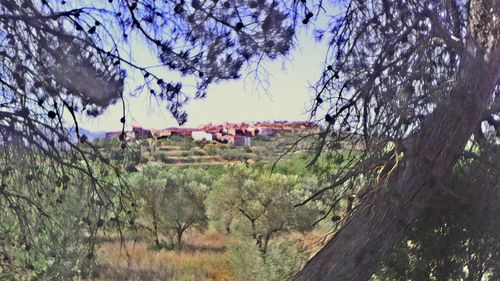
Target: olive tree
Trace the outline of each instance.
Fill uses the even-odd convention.
[[[160,246],[159,234],[174,235],[177,249],[182,249],[182,237],[186,230],[190,228],[195,228],[199,230],[204,230],[208,225],[208,219],[206,213],[205,200],[211,187],[211,179],[207,172],[201,169],[189,168],[183,169],[174,167],[169,169],[162,165],[150,165],[145,166],[142,172],[137,177],[135,183],[137,191],[143,202],[142,207],[144,220],[147,226],[151,231],[156,246]]]
[[[82,277],[88,277],[94,268],[95,239],[109,222],[108,218],[120,209],[112,206],[124,201],[119,199],[120,195],[116,194],[116,179],[106,164],[92,165],[102,186],[101,192],[107,192],[105,197],[88,186],[92,186],[91,177],[81,177],[80,172],[73,170],[66,170],[64,177],[60,177],[57,170],[47,164],[47,159],[41,154],[32,155],[28,159],[26,154],[19,150],[13,151],[3,150],[0,162],[0,245],[0,280],[69,280]],[[120,232],[120,226],[115,231]]]
[[[310,204],[298,209],[293,206],[305,199],[309,194],[309,187],[295,175],[272,174],[266,173],[262,170],[250,168],[241,164],[228,166],[226,172],[215,182],[214,187],[208,198],[208,206],[210,211],[211,219],[216,220],[221,219],[225,221],[227,214],[232,214],[230,222],[243,224],[239,226],[244,233],[254,239],[263,257],[266,256],[270,240],[279,234],[291,231],[303,231],[310,230],[318,217],[319,211],[318,206]]]
[[[163,177],[165,174],[165,167],[159,165],[149,164],[144,166],[141,172],[133,175],[131,182],[135,188],[137,197],[140,199],[142,204],[139,204],[140,212],[140,218],[150,232],[156,247],[160,246],[159,228],[161,223],[160,218],[160,207],[165,199],[162,193],[165,183]]]
[[[92,161],[97,160],[106,164],[119,177],[119,169],[115,169],[106,155],[102,155],[97,147],[89,141],[78,121],[85,117],[95,117],[103,113],[111,105],[121,103],[124,115],[116,122],[122,125],[121,141],[125,140],[124,130],[128,120],[125,99],[131,94],[149,94],[162,104],[180,124],[188,117],[182,106],[190,99],[204,97],[211,83],[240,78],[242,67],[256,65],[265,59],[272,59],[288,54],[293,45],[296,24],[306,16],[311,19],[312,5],[294,1],[275,2],[263,1],[183,1],[125,0],[93,1],[57,0],[3,0],[0,4],[0,147],[26,154],[26,158],[44,156],[46,164],[53,167],[56,178],[61,179],[72,170],[89,179],[88,188],[100,197],[109,199],[115,194],[120,194],[119,202],[110,200],[118,210],[130,205],[130,194],[124,184],[120,184],[111,192],[104,186],[95,172]],[[136,53],[138,46],[150,51],[154,61],[138,60]],[[39,211],[38,206],[27,204],[23,211]],[[18,208],[11,205],[4,205],[3,208]],[[34,173],[34,165],[26,165]],[[184,87],[185,83],[196,87]],[[127,147],[122,142],[119,147]]]

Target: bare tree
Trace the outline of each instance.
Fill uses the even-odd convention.
[[[361,200],[343,226],[326,245],[314,256],[297,276],[297,280],[368,280],[393,245],[403,239],[406,232],[415,220],[425,211],[436,196],[444,194],[451,200],[461,196],[439,184],[451,171],[468,142],[482,153],[498,156],[500,94],[498,82],[500,76],[499,1],[478,0],[464,1],[397,1],[379,0],[363,1],[353,0],[348,2],[343,15],[332,20],[329,65],[316,87],[317,93],[313,115],[320,111],[323,105],[329,110],[324,119],[328,127],[321,135],[317,147],[317,152],[333,150],[345,140],[358,152],[349,165],[355,169],[337,169],[331,189],[363,176],[363,188],[356,190]]]

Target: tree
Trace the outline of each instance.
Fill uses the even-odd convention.
[[[404,240],[391,250],[387,257],[383,259],[383,264],[376,274],[383,280],[394,280],[398,279],[411,280],[426,280],[432,277],[437,280],[498,280],[496,265],[500,259],[498,233],[499,224],[497,218],[500,214],[498,202],[500,192],[499,185],[499,171],[490,168],[492,158],[473,154],[471,156],[461,158],[449,178],[444,180],[443,187],[452,190],[462,196],[451,198],[443,194],[435,198],[431,205],[412,227]]]
[[[291,175],[275,174],[269,175],[260,170],[255,170],[241,164],[228,166],[227,171],[215,184],[207,200],[211,216],[215,220],[225,220],[226,225],[239,221],[243,223],[244,233],[254,239],[263,257],[265,258],[270,240],[278,234],[294,230],[299,231],[305,231],[311,229],[319,213],[319,208],[312,204],[305,206],[296,212],[294,206],[308,196],[308,188],[305,182],[301,182],[297,176]]]
[[[150,231],[153,238],[154,244],[158,249],[160,246],[160,240],[159,236],[160,232],[159,228],[161,223],[161,219],[160,209],[164,200],[165,200],[163,192],[165,184],[164,180],[165,170],[162,165],[148,164],[143,166],[143,170],[139,173],[134,175],[132,183],[137,191],[137,197],[141,199],[145,204],[140,204],[141,216]]]
[[[0,193],[0,280],[69,280],[89,275],[94,266],[95,237],[108,222],[107,218],[121,209],[116,206],[125,199],[114,193],[116,177],[108,177],[104,174],[113,175],[109,170],[99,171],[100,167],[94,165],[95,175],[103,187],[98,194],[93,188],[88,188],[91,184],[91,178],[81,176],[78,170],[67,170],[64,178],[60,177],[56,168],[47,164],[47,159],[40,154],[30,155],[19,150],[11,151],[6,149],[1,152]],[[100,163],[105,170],[108,166]],[[107,192],[106,196],[100,192]],[[117,231],[121,231],[118,226]]]
[[[15,151],[20,159],[25,159],[29,170],[26,174],[37,174],[32,158],[43,157],[46,165],[53,167],[54,179],[66,179],[67,174],[77,173],[76,178],[88,178],[88,192],[104,200],[87,202],[97,209],[96,202],[104,201],[114,204],[115,214],[120,214],[130,204],[131,194],[121,178],[111,191],[95,170],[94,160],[103,163],[119,178],[120,170],[90,142],[77,122],[83,116],[95,117],[105,111],[107,107],[118,102],[123,103],[123,117],[115,122],[123,123],[120,139],[125,141],[124,129],[127,121],[124,101],[129,90],[126,86],[130,77],[145,77],[132,93],[146,92],[163,103],[179,123],[185,123],[187,116],[182,107],[189,99],[204,97],[209,84],[230,79],[237,79],[243,66],[288,53],[293,43],[295,26],[300,12],[309,10],[306,4],[297,2],[239,1],[156,1],[152,0],[78,1],[40,0],[1,0],[0,8],[0,146],[9,153]],[[168,80],[155,66],[138,63],[133,54],[131,41],[146,44],[173,80]],[[39,212],[42,206],[26,205],[22,212]],[[185,91],[182,82],[196,85],[194,92]],[[4,193],[6,200],[15,200],[10,193]],[[111,200],[115,194],[119,194],[118,202]],[[37,195],[29,190],[28,199]],[[11,158],[7,157],[2,161],[8,163]],[[1,208],[14,208],[11,204]],[[40,190],[46,194],[50,190]]]
[[[346,141],[366,152],[349,162],[354,169],[337,169],[331,187],[341,185],[350,179],[362,177],[366,188],[356,187],[360,203],[345,225],[325,248],[306,267],[299,278],[308,279],[367,280],[390,248],[403,238],[409,225],[420,216],[436,193],[443,192],[439,182],[450,173],[468,140],[476,143],[482,152],[497,154],[499,100],[498,95],[499,64],[498,5],[495,0],[403,1],[377,0],[352,0],[347,2],[340,16],[332,16],[328,30],[314,30],[317,37],[329,37],[330,50],[325,71],[317,85],[313,117],[324,105],[327,129],[319,135],[317,155]],[[139,74],[145,78],[134,93],[145,90],[164,103],[181,124],[187,119],[181,106],[190,98],[203,97],[210,83],[239,77],[242,65],[259,64],[262,58],[275,58],[289,53],[299,20],[306,24],[325,9],[323,1],[178,1],[129,0],[101,2],[41,0],[3,0],[0,7],[0,79],[1,89],[0,131],[2,147],[21,147],[24,154],[42,153],[56,169],[61,179],[68,169],[75,169],[89,179],[94,193],[106,196],[106,190],[95,175],[89,159],[107,161],[79,130],[77,119],[81,114],[98,115],[110,105],[124,99],[124,85],[129,75]],[[179,79],[169,81],[146,65],[139,65],[125,53],[131,50],[130,39],[144,43],[151,48],[164,68],[181,75],[197,86],[194,93],[187,92]],[[76,137],[70,138],[68,127],[73,127]],[[124,194],[124,190],[118,187],[114,192]],[[124,115],[120,121],[125,127],[126,119]]]
[[[322,104],[328,111],[324,118],[328,128],[321,134],[316,151],[327,150],[347,139],[353,147],[362,147],[366,153],[354,160],[356,164],[353,170],[340,169],[331,188],[342,184],[349,179],[362,175],[365,180],[364,188],[355,190],[361,199],[355,210],[344,225],[321,251],[313,257],[298,276],[297,280],[368,280],[392,247],[404,238],[415,221],[429,209],[434,199],[443,194],[448,198],[453,198],[454,190],[448,190],[442,183],[450,174],[468,142],[474,143],[482,155],[498,155],[498,138],[500,55],[498,15],[499,11],[498,1],[390,1],[384,0],[362,1],[349,1],[342,16],[332,23],[331,54],[328,67],[316,88],[317,92],[315,113]]]
[[[138,192],[144,202],[143,206],[145,218],[154,237],[155,246],[160,246],[159,233],[174,234],[177,248],[182,249],[182,237],[185,231],[190,228],[196,228],[203,231],[208,225],[208,219],[206,215],[205,201],[211,186],[211,180],[207,172],[200,169],[189,168],[185,169],[173,168],[167,170],[164,166],[158,165],[147,165],[136,182]]]
[[[229,269],[233,274],[234,280],[250,281],[257,280],[276,281],[289,280],[308,258],[308,252],[302,245],[298,245],[293,241],[276,241],[270,244],[265,262],[254,240],[248,237],[238,237],[229,241],[227,249],[227,262]]]

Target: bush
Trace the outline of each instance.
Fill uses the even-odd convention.
[[[206,155],[205,151],[202,150],[202,149],[195,147],[190,150],[190,154],[193,156],[202,156]]]
[[[161,152],[154,152],[156,153],[152,153],[152,156],[155,161],[160,162],[164,162],[164,163],[168,162],[168,158],[167,155]]]
[[[205,152],[209,155],[213,156],[217,154],[217,149],[213,146],[209,146],[205,148]]]
[[[145,164],[149,162],[149,160],[146,156],[142,155],[140,157],[140,163]]]
[[[269,254],[264,262],[257,247],[253,240],[243,238],[237,239],[233,238],[229,243],[227,252],[228,260],[228,264],[232,275],[243,281],[258,281],[256,280],[276,281],[289,280],[301,267],[307,260],[308,254],[303,247],[296,244],[292,241],[286,241],[271,244]]]
[[[308,253],[304,246],[296,244],[292,241],[283,241],[279,243],[272,243],[270,246],[269,252],[266,258],[266,264],[264,268],[264,272],[265,278],[261,280],[288,280],[293,277],[296,273],[308,259]]]
[[[150,144],[148,140],[143,140],[142,142],[141,140],[140,146],[144,147],[145,148],[149,148],[150,146]]]
[[[179,156],[182,157],[186,157],[190,156],[190,153],[187,151],[183,151],[179,153]]]
[[[263,262],[260,256],[260,252],[253,241],[248,239],[234,239],[230,241],[227,250],[228,260],[228,264],[231,272],[233,276],[237,277],[241,280],[249,281],[266,280],[261,278],[262,272]]]
[[[244,157],[244,153],[238,150],[234,149],[227,149],[229,150],[225,150],[221,151],[221,154],[224,159],[229,160],[242,160]]]
[[[193,147],[197,147],[195,146],[197,145],[190,140],[182,140],[184,141],[180,142],[180,145],[183,150],[189,150],[193,148]]]

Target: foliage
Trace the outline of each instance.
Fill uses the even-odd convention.
[[[229,149],[221,150],[221,155],[224,159],[229,160],[243,160],[245,156],[245,153],[239,149],[237,148],[231,148]]]
[[[249,240],[248,237],[245,241],[245,239],[240,240],[234,239],[229,243],[227,247],[228,259],[228,264],[231,271],[233,275],[239,277],[240,280],[250,281],[253,280],[261,280],[261,270],[264,264],[258,248],[256,246],[253,240]]]
[[[205,148],[206,153],[211,156],[213,156],[217,154],[217,149],[213,146],[209,146]]]
[[[487,171],[485,163],[477,160],[462,161],[456,168],[454,172],[443,184],[442,188],[448,191],[453,190],[458,195],[451,198],[446,193],[437,198],[433,205],[412,227],[405,241],[397,245],[385,260],[377,276],[382,279],[426,280],[480,280],[487,277],[491,280],[498,279],[497,265],[500,260],[498,228],[500,186],[498,180],[498,172]]]
[[[191,168],[183,169],[175,167],[167,170],[164,165],[155,164],[148,164],[143,167],[143,171],[135,177],[134,181],[136,186],[137,193],[142,200],[143,218],[147,227],[151,231],[156,246],[160,246],[160,241],[159,234],[174,235],[176,239],[176,247],[180,249],[182,246],[182,235],[188,229],[193,227],[202,230],[206,229],[208,221],[206,214],[204,202],[210,189],[211,184],[211,180],[207,172],[203,170]]]
[[[294,206],[309,196],[308,191],[309,187],[304,181],[300,181],[298,177],[293,175],[274,174],[270,175],[260,170],[240,164],[228,166],[225,174],[219,178],[208,198],[209,213],[212,219],[217,221],[229,230],[232,224],[236,224],[239,231],[255,240],[263,257],[267,254],[269,241],[277,234],[293,230],[304,231],[311,229],[312,225],[319,213],[318,205],[309,204],[297,210]]]
[[[103,185],[98,189],[92,189],[92,183],[88,177],[83,176],[76,170],[67,170],[63,177],[59,177],[53,167],[47,165],[44,159],[31,158],[31,166],[27,167],[18,150],[17,159],[13,159],[7,164],[2,162],[0,197],[0,280],[69,280],[76,277],[87,276],[92,272],[95,260],[95,238],[100,229],[105,227],[107,217],[126,217],[118,214],[123,210],[119,205],[126,204],[125,196],[115,197],[115,179],[110,178],[110,171],[103,172],[101,168],[110,169],[105,165],[98,163],[93,165],[95,176],[99,175],[99,182]]]
[[[194,147],[189,150],[190,155],[193,156],[202,156],[206,155],[204,150],[200,149],[201,148]]]
[[[317,158],[325,151],[339,154],[339,145],[347,143],[351,150],[361,150],[358,155],[352,154],[329,175],[330,189],[334,190],[353,180],[364,179],[361,185],[353,184],[349,190],[362,198],[355,210],[331,241],[309,262],[300,275],[299,280],[368,280],[392,247],[402,240],[411,228],[414,221],[426,213],[441,188],[440,183],[448,177],[469,140],[484,148],[494,146],[498,148],[500,103],[498,82],[500,53],[499,28],[496,15],[484,11],[498,11],[498,4],[494,1],[469,0],[431,1],[346,0],[339,14],[331,18],[328,28],[317,32],[328,39],[329,48],[325,68],[314,87],[315,99],[310,115],[325,125],[314,147]],[[317,196],[329,189],[318,189]],[[492,164],[487,169],[499,169]]]
[[[75,173],[90,184],[83,187],[93,196],[81,197],[94,209],[100,208],[95,203],[112,198],[117,200],[120,206],[127,206],[122,201],[131,198],[121,183],[107,189],[94,172],[93,161],[98,160],[107,165],[116,165],[108,170],[118,175],[120,164],[127,171],[134,171],[140,155],[115,151],[103,156],[96,145],[89,142],[78,122],[84,116],[94,117],[100,115],[111,105],[121,101],[124,115],[117,122],[122,123],[121,142],[125,139],[124,130],[127,122],[125,85],[133,78],[144,77],[137,88],[132,90],[132,94],[147,93],[160,101],[180,124],[186,122],[187,116],[182,107],[189,99],[205,97],[207,85],[224,80],[239,79],[243,65],[288,54],[293,44],[296,23],[302,13],[310,13],[311,5],[301,2],[238,1],[233,2],[171,1],[136,0],[132,1],[112,1],[6,0],[0,4],[0,96],[1,142],[2,150],[18,151],[30,156],[44,158],[45,165],[54,167],[54,183],[67,174]],[[162,65],[161,70],[134,58],[136,45],[131,41],[146,45],[158,60],[151,65]],[[31,216],[32,208],[22,208],[24,217],[30,225],[35,223]],[[2,212],[18,212],[14,206],[2,204]],[[193,91],[186,90],[183,84],[196,84]],[[3,198],[9,202],[16,193],[10,193]],[[164,78],[165,70],[169,71],[171,81]],[[1,158],[1,163],[7,163],[10,158]],[[25,198],[34,198],[30,192]],[[119,143],[120,148],[127,144]],[[30,159],[24,159],[31,165]],[[123,198],[114,198],[117,194]]]
[[[230,269],[237,280],[248,281],[266,280],[267,281],[278,281],[289,280],[308,258],[307,252],[301,247],[292,241],[286,241],[271,243],[266,260],[264,261],[259,250],[254,241],[247,238],[242,237],[239,239],[234,238],[228,245],[228,262]]]

